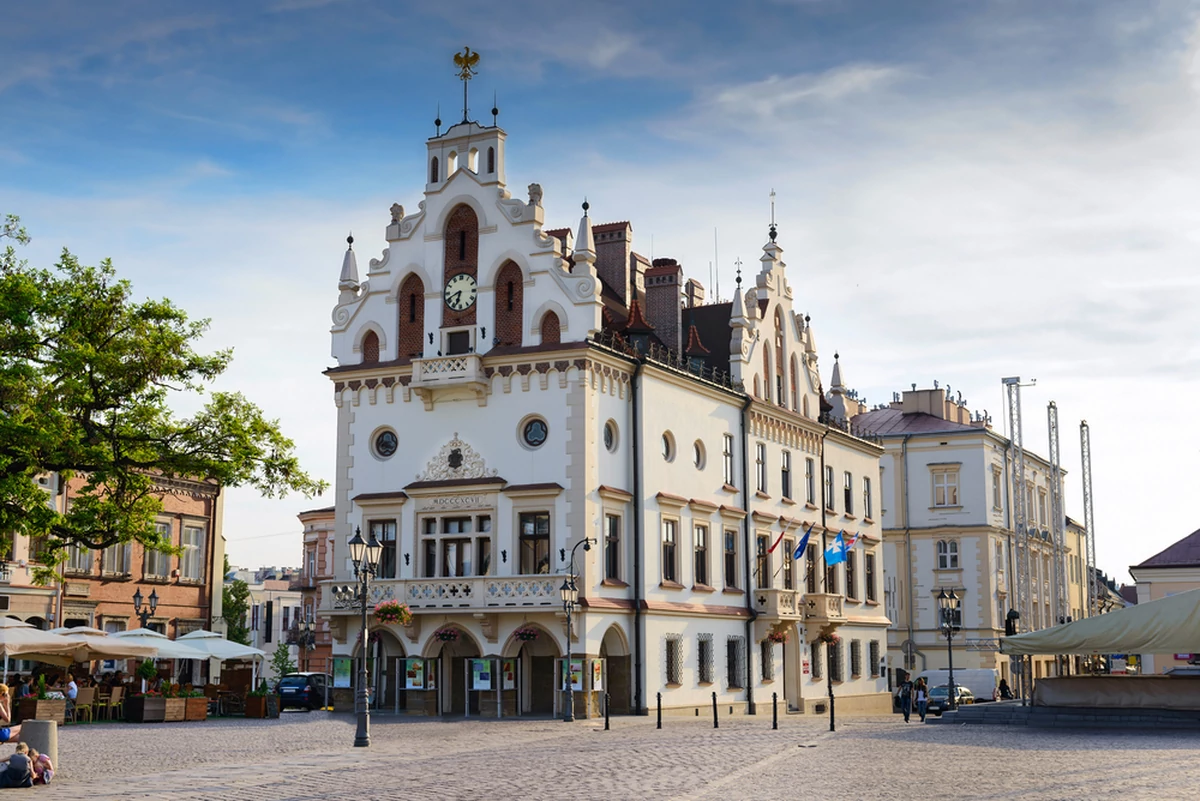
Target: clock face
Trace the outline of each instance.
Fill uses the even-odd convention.
[[[463,311],[476,302],[477,288],[475,278],[468,274],[463,273],[453,276],[447,281],[444,292],[445,303],[452,311]]]

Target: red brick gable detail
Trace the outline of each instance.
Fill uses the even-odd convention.
[[[508,261],[501,268],[497,276],[494,294],[495,298],[495,338],[499,340],[497,344],[501,346],[508,345],[519,346],[523,345],[523,275],[519,267],[512,261]]]
[[[446,224],[443,246],[444,256],[443,286],[452,276],[465,273],[477,279],[479,224],[475,213],[468,205],[459,205],[450,214]],[[453,326],[474,325],[476,321],[476,303],[461,312],[454,311],[442,303],[442,325],[446,327]]]

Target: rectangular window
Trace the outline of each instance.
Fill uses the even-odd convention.
[[[932,473],[934,495],[933,499],[935,507],[958,506],[958,470],[954,470],[937,470]]]
[[[711,684],[714,680],[714,666],[713,639],[710,633],[698,635],[698,678],[700,683]]]
[[[841,642],[836,642],[828,645],[829,651],[829,658],[830,676],[831,680],[839,682],[844,681],[843,648]]]
[[[857,640],[852,640],[850,644],[850,661],[851,663],[850,670],[852,678],[856,678],[862,676],[862,662],[861,641]]]
[[[205,527],[188,525],[183,527],[181,537],[181,543],[183,550],[180,560],[180,568],[181,578],[188,581],[201,582],[205,580]]]
[[[870,663],[869,668],[870,676],[873,678],[878,677],[881,673],[880,643],[876,640],[871,640],[868,644],[868,659]]]
[[[144,552],[144,565],[143,572],[146,577],[167,578],[169,574],[170,554],[146,548]],[[166,542],[171,543],[171,527],[169,523],[155,523],[155,529]]]
[[[281,631],[286,632],[289,628],[289,608],[286,606],[281,606]]]
[[[873,602],[877,600],[876,587],[876,583],[875,554],[867,552],[864,556],[864,580],[867,600]]]
[[[378,577],[392,579],[397,577],[397,525],[395,520],[386,520],[384,521],[370,521],[369,525],[371,533],[382,546],[378,566]]]
[[[677,556],[677,521],[666,519],[662,520],[662,582],[678,583]]]
[[[815,505],[815,464],[814,460],[810,458],[806,458],[805,463],[806,502],[811,505]]]
[[[863,491],[863,515],[865,519],[873,519],[873,501],[871,489],[871,479],[864,476],[862,481]]]
[[[274,601],[268,600],[265,604],[263,626],[264,638],[264,642],[270,643],[273,638],[273,630],[272,630],[274,619]]]
[[[999,469],[993,468],[992,475],[992,505],[994,511],[1002,511],[1002,475]]]
[[[817,581],[817,571],[816,567],[818,556],[818,550],[816,544],[808,544],[806,551],[806,592],[814,594],[818,592]]]
[[[1025,515],[1027,519],[1032,518],[1034,513],[1034,492],[1032,483],[1027,483],[1025,497]]]
[[[767,493],[766,445],[763,442],[756,445],[756,462],[757,488],[759,492]]]
[[[252,631],[258,631],[260,627],[260,612],[261,608],[260,604],[253,604],[251,611],[251,623],[250,627]]]
[[[791,471],[791,456],[790,451],[785,450],[781,452],[781,493],[784,498],[792,499]]]
[[[550,518],[548,512],[521,513],[519,517],[520,535],[520,574],[548,574],[550,570]]]
[[[769,640],[765,639],[760,642],[760,653],[761,675],[763,681],[770,681],[774,679],[774,667],[772,643]]]
[[[857,554],[852,550],[846,553],[845,568],[845,577],[846,597],[853,599],[858,599],[856,577],[856,570]]]
[[[682,641],[678,635],[670,635],[665,639],[666,651],[666,684],[671,685],[682,685],[683,662],[682,655]]]
[[[834,472],[832,466],[825,466],[824,483],[825,507],[830,511],[835,510],[835,501],[833,493],[834,485]]]
[[[490,575],[491,554],[491,539],[486,537],[480,537],[476,539],[477,546],[476,571],[476,575],[482,576],[486,576]]]
[[[733,448],[734,440],[733,436],[726,433],[723,437],[723,454],[724,476],[724,484],[731,486],[735,486]]]
[[[724,584],[726,588],[737,588],[738,584],[737,577],[737,532],[733,529],[725,529],[724,536],[723,556],[724,560]]]
[[[772,583],[770,556],[768,552],[770,541],[770,535],[756,534],[756,573],[757,587],[761,589],[770,588]]]
[[[937,543],[938,569],[946,570],[959,568],[959,563],[958,542],[955,540],[939,540]]]
[[[853,478],[851,472],[844,472],[844,514],[849,515],[853,515]]]
[[[131,575],[131,565],[132,543],[126,542],[110,546],[102,551],[102,572],[106,574],[124,576]]]
[[[1044,526],[1047,524],[1048,517],[1047,512],[1047,496],[1045,491],[1039,489],[1038,494],[1038,523]]]
[[[811,677],[815,680],[821,679],[823,675],[823,665],[821,643],[815,640],[811,643],[810,654]]]
[[[473,529],[473,522],[471,517],[463,517],[461,518],[443,518],[442,523],[442,534],[455,534],[472,533]]]
[[[744,685],[743,681],[745,660],[744,651],[744,639],[739,636],[730,636],[727,640],[727,688],[732,689],[741,689]]]
[[[92,572],[93,558],[91,550],[83,546],[72,544],[67,547],[68,553],[68,557],[63,569],[68,573],[87,574]]]
[[[423,560],[424,566],[424,577],[429,578],[434,578],[437,574],[436,570],[437,564],[437,541],[433,539],[423,539],[424,549],[424,556]]]
[[[620,545],[621,535],[621,516],[612,514],[607,514],[605,520],[605,578],[614,581],[619,581],[621,573]]]
[[[783,551],[783,577],[784,589],[791,590],[795,589],[794,584],[794,565],[795,561],[793,557],[795,546],[794,541],[789,538],[785,538],[782,543]]]
[[[442,549],[442,576],[451,578],[464,577],[472,575],[471,570],[472,540],[468,538],[446,538],[441,541]]]
[[[708,556],[708,526],[697,524],[694,528],[694,572],[693,583],[699,585],[709,585]]]
[[[836,564],[832,565],[826,564],[825,573],[825,588],[824,592],[828,594],[836,594],[839,592],[838,587],[838,570]]]

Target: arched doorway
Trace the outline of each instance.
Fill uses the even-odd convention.
[[[612,712],[619,714],[631,714],[631,664],[628,646],[623,633],[617,625],[613,624],[607,629],[601,642],[600,657],[606,660],[607,686]]]
[[[402,659],[406,656],[406,651],[400,639],[387,629],[381,628],[371,632],[369,639],[369,650],[372,666],[372,694],[373,708],[385,711],[406,710],[404,674]]]
[[[519,689],[518,708],[521,715],[553,715],[555,695],[557,684],[555,673],[556,660],[563,655],[556,638],[542,625],[525,623],[521,626],[521,630],[535,630],[539,633],[535,640],[510,639],[504,651],[505,656],[514,656],[518,663],[518,683]]]
[[[468,693],[466,676],[467,660],[481,657],[482,653],[478,643],[470,633],[456,625],[444,625],[437,630],[426,649],[426,656],[439,659],[437,684],[441,701],[440,708],[444,716],[462,716],[468,714],[479,715],[479,701],[477,693]],[[455,639],[441,639],[439,632],[455,632]]]

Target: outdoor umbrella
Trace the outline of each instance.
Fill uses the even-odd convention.
[[[101,659],[142,658],[155,657],[156,650],[151,646],[132,641],[114,639],[105,632],[97,629],[84,627],[70,628],[63,627],[50,630],[50,633],[62,635],[78,643],[77,649],[69,655],[69,660],[75,662],[88,662]],[[49,654],[48,658],[32,657],[61,664],[70,664],[63,657]]]
[[[156,650],[156,659],[203,659],[208,658],[208,654],[193,647],[176,640],[172,640],[160,633],[148,629],[140,628],[123,632],[112,633],[110,637],[121,641],[134,643],[151,647]]]
[[[202,656],[223,661],[234,659],[262,659],[265,655],[264,651],[227,640],[220,635],[210,631],[199,630],[179,637],[177,641],[203,652]]]
[[[15,657],[41,659],[47,656],[56,656],[69,659],[81,643],[77,640],[40,630],[25,622],[11,618],[0,618],[0,649],[4,656],[4,677],[7,682],[8,665],[10,656]]]

